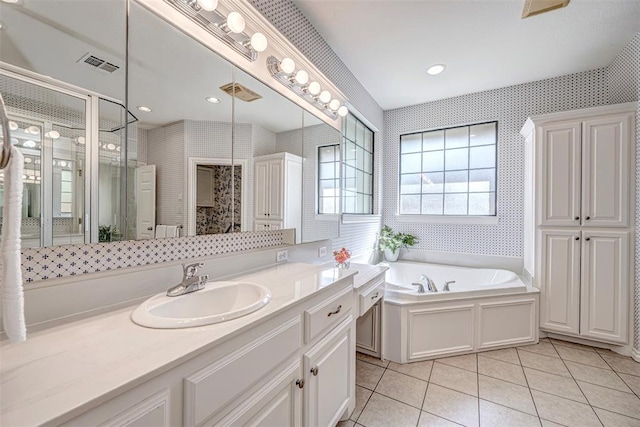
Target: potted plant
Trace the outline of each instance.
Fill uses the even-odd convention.
[[[111,242],[115,240],[114,238],[117,233],[115,226],[107,225],[103,225],[98,227],[98,241],[101,242]]]
[[[379,247],[384,253],[386,261],[397,261],[401,248],[408,248],[415,245],[418,241],[416,236],[406,233],[397,233],[393,232],[392,228],[385,224],[380,233],[379,242]]]

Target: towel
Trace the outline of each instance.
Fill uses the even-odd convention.
[[[156,225],[155,238],[163,238],[167,237],[167,226],[165,225]]]
[[[167,226],[166,229],[166,237],[172,238],[175,237],[179,237],[179,235],[178,226]]]
[[[1,292],[3,323],[5,331],[10,341],[14,343],[26,341],[26,328],[24,314],[24,298],[21,268],[21,239],[20,235],[23,186],[22,182],[24,159],[16,147],[11,146],[11,157],[8,165],[4,170],[4,197],[3,216],[2,239],[0,245],[0,256],[2,260],[2,271]]]

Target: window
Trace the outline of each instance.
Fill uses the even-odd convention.
[[[318,214],[339,214],[339,186],[340,144],[326,145],[318,147]]]
[[[343,135],[343,157],[344,161],[343,172],[344,185],[343,212],[353,214],[373,214],[373,144],[374,138],[373,131],[349,113],[345,121]]]
[[[400,142],[400,187],[399,214],[405,215],[496,216],[497,148],[497,122],[479,124],[435,130],[425,132],[402,135]]]

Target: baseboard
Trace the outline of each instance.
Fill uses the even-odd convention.
[[[632,351],[632,357],[635,361],[640,363],[640,350],[633,348]]]

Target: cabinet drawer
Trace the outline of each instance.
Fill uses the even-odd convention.
[[[349,287],[331,298],[320,303],[309,309],[305,310],[305,342],[308,343],[314,339],[323,331],[331,326],[335,325],[349,313],[353,303],[353,289]]]
[[[198,425],[222,408],[239,394],[260,380],[264,375],[282,363],[300,347],[301,326],[300,317],[296,316],[269,333],[253,341],[241,348],[184,379],[185,394],[184,403],[184,426]]]
[[[383,297],[384,293],[384,276],[373,280],[359,295],[359,316],[363,315],[378,301]]]

